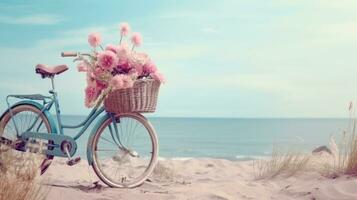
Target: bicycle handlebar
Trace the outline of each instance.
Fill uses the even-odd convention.
[[[62,52],[61,55],[63,57],[77,57],[78,55],[78,53],[74,52]]]
[[[61,55],[63,57],[75,57],[86,56],[91,57],[94,56],[89,53],[72,52],[62,52]]]

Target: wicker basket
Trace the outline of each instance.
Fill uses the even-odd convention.
[[[157,100],[160,84],[161,83],[152,79],[146,79],[144,80],[136,80],[133,87],[131,88],[115,90],[108,94],[104,101],[104,107],[107,112],[116,113],[123,113],[138,112],[142,113],[147,112],[154,112],[157,104]]]

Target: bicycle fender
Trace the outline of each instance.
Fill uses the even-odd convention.
[[[28,100],[22,100],[24,101],[20,101],[14,104],[9,108],[1,115],[0,120],[1,121],[6,113],[9,112],[10,109],[12,109],[17,106],[22,105],[30,105],[35,107],[42,111],[44,107],[44,106],[37,102]],[[58,134],[56,123],[55,123],[48,110],[44,110],[43,113],[45,115],[49,122],[51,127],[51,133]]]

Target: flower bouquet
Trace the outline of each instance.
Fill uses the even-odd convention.
[[[105,108],[108,112],[118,113],[123,112],[154,112],[156,107],[156,102],[160,84],[164,82],[164,78],[148,55],[134,50],[142,44],[142,38],[140,33],[132,33],[129,38],[130,26],[126,23],[120,23],[120,40],[118,45],[110,44],[103,48],[101,41],[101,37],[99,33],[91,33],[88,37],[88,42],[93,49],[89,57],[81,56],[75,60],[79,62],[77,67],[79,72],[85,72],[87,77],[87,85],[85,91],[85,103],[86,107],[99,106],[103,100]],[[126,40],[130,39],[131,46],[130,48]]]

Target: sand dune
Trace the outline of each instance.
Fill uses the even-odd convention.
[[[252,161],[246,161],[242,162],[219,159],[205,159],[174,160],[160,160],[157,168],[149,181],[139,187],[132,189],[120,189],[110,188],[100,182],[96,185],[93,183],[99,180],[84,160],[77,165],[70,167],[66,165],[64,160],[56,160],[43,177],[44,183],[51,188],[48,198],[49,200],[64,199],[68,200],[73,199],[94,199],[107,200],[112,199],[139,200],[137,199],[156,200],[166,199],[169,200],[225,200],[248,199],[257,199],[261,200],[268,199],[315,199],[327,200],[331,199],[340,200],[350,200],[357,199],[357,179],[353,177],[344,176],[333,179],[324,176],[316,170],[310,169],[288,178],[282,177],[266,180],[255,180]],[[321,164],[321,160],[326,159],[326,156],[317,155],[312,158],[313,163],[317,166]]]

